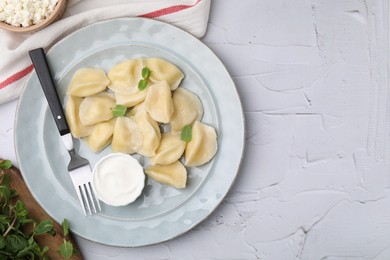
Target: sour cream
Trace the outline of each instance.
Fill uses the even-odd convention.
[[[101,158],[94,168],[93,173],[93,184],[97,197],[103,202],[112,206],[124,206],[136,200],[140,196],[145,184],[145,175],[142,167],[137,160],[128,154],[118,153],[112,153],[102,158]]]

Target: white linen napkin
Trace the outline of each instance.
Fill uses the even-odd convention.
[[[185,30],[199,38],[205,34],[207,26],[211,0],[114,0],[110,1],[92,0],[69,0],[66,11],[62,19],[43,29],[37,32],[28,34],[21,34],[8,32],[0,29],[0,104],[18,98],[27,79],[33,68],[28,55],[28,51],[40,47],[47,49],[65,36],[82,27],[99,21],[121,17],[143,17],[157,19],[172,24]]]

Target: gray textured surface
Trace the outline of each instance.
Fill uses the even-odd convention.
[[[247,121],[247,148],[239,178],[226,199],[209,218],[193,230],[171,241],[153,246],[132,249],[107,247],[78,239],[86,259],[322,259],[330,260],[353,259],[390,259],[390,187],[389,110],[387,17],[388,9],[387,0],[275,0],[271,1],[247,0],[213,0],[208,32],[203,40],[223,61],[233,77],[241,96]],[[13,143],[13,117],[16,101],[0,106],[2,121],[0,125],[0,155],[14,160]]]

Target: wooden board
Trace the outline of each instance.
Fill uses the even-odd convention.
[[[59,224],[46,213],[33,197],[26,185],[19,170],[14,166],[8,170],[4,170],[10,177],[10,186],[17,191],[19,195],[19,199],[24,202],[29,212],[29,217],[40,221],[49,219],[53,221],[54,229],[57,233],[54,237],[47,235],[37,236],[35,240],[42,247],[47,246],[51,249],[47,252],[47,256],[53,259],[64,259],[57,251],[60,246],[63,242],[64,237],[62,233],[62,228],[60,224]],[[70,236],[66,237],[66,239],[71,242],[76,249],[80,251],[74,239]],[[72,257],[71,260],[83,259],[82,254],[77,254]],[[70,227],[71,229],[71,223],[69,223]],[[0,168],[0,173],[2,171]]]

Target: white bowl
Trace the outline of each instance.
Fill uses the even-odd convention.
[[[19,27],[13,26],[4,22],[0,22],[0,28],[9,31],[17,33],[26,33],[35,32],[40,30],[59,20],[63,15],[66,9],[68,0],[58,0],[56,7],[54,9],[47,18],[38,23],[37,24],[26,27]]]
[[[112,206],[125,206],[135,201],[141,194],[145,184],[145,175],[142,167],[138,161],[129,154],[119,153],[112,153],[101,158],[95,166],[93,170],[93,178],[92,183],[97,197],[103,202]]]

